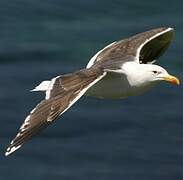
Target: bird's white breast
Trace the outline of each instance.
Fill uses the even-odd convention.
[[[99,98],[115,99],[119,99],[126,98],[130,96],[133,96],[141,94],[151,88],[154,85],[138,86],[132,86],[129,82],[126,76],[122,74],[116,73],[107,73],[107,75],[93,86],[89,89],[86,93],[87,96],[91,96]]]

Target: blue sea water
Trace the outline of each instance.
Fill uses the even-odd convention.
[[[120,179],[129,180],[175,180],[183,180],[183,96],[182,85],[178,87],[163,83],[144,95],[123,100],[101,100],[93,98],[84,97],[69,110],[51,126],[23,146],[20,150],[8,157],[4,156],[5,149],[17,132],[19,127],[30,110],[45,96],[41,93],[32,93],[28,91],[44,80],[85,67],[90,58],[101,48],[112,42],[155,27],[166,26],[174,27],[176,31],[176,36],[166,54],[161,57],[158,63],[164,67],[171,73],[183,80],[183,55],[182,51],[183,31],[183,2],[176,0],[172,1],[158,0],[151,1],[123,0],[38,0],[25,1],[20,0],[0,1],[0,105],[0,113],[1,117],[0,136],[1,141],[0,152],[0,180],[17,180],[21,179],[30,180],[116,180]]]

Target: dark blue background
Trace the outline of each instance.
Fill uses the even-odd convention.
[[[171,1],[159,0],[148,1],[132,0],[34,0],[27,1],[23,0],[5,1],[0,1],[0,113],[1,117],[0,136],[1,141],[0,152],[0,180],[17,180],[21,179],[30,180],[115,180],[119,179],[130,180],[175,180],[183,180],[183,95],[182,86],[176,87],[167,83],[163,83],[144,95],[123,100],[99,100],[94,98],[84,97],[66,113],[54,124],[23,146],[20,150],[8,157],[4,156],[5,149],[28,113],[44,96],[40,93],[29,93],[29,90],[44,80],[85,67],[90,58],[101,48],[112,42],[155,27],[164,26],[170,26],[176,28],[176,36],[170,48],[158,63],[164,67],[171,73],[182,79],[183,75],[183,9],[183,2],[178,0]]]

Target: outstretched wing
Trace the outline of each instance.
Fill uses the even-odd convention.
[[[20,128],[18,133],[14,139],[11,142],[5,154],[6,156],[10,154],[20,147],[29,139],[35,134],[53,122],[58,116],[62,114],[76,102],[87,90],[89,88],[97,82],[107,74],[104,72],[88,69],[84,69],[71,74],[63,75],[57,77],[52,79],[51,81],[46,81],[46,87],[44,82],[42,88],[39,86],[38,90],[42,90],[46,91],[46,96],[45,100],[41,101],[30,113],[26,118],[24,122]]]
[[[162,55],[169,46],[173,38],[174,34],[174,30],[171,28],[161,27],[163,28],[158,28],[147,31],[128,38],[123,40],[117,41],[112,43],[101,50],[96,54],[92,57],[87,66],[87,68],[89,68],[95,64],[98,63],[107,64],[105,65],[112,64],[115,66],[115,62],[119,67],[119,64],[123,65],[122,64],[128,61],[136,61],[140,63],[146,64],[147,63],[152,63],[158,58]]]

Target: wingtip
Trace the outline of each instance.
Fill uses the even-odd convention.
[[[175,29],[174,27],[173,27],[167,27],[167,31],[173,31],[174,33]]]
[[[163,26],[159,28],[156,28],[162,30],[160,31],[164,33],[171,32],[175,32],[175,28],[173,27]]]
[[[10,149],[10,148],[9,146],[6,150],[5,154],[4,154],[6,157],[10,155],[12,152]]]
[[[10,153],[6,151],[4,155],[7,157]]]
[[[17,146],[16,148],[16,146],[12,146],[11,148],[11,146],[7,148],[6,152],[5,153],[6,158],[8,156],[21,147],[21,145]]]

